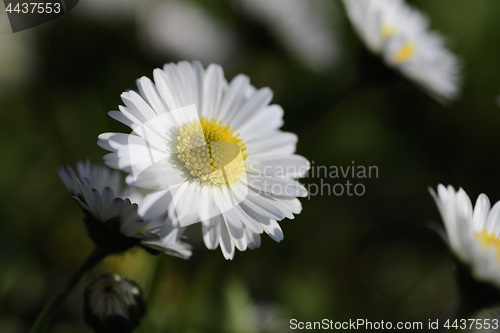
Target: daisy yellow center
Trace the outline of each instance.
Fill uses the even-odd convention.
[[[416,48],[414,44],[411,42],[405,42],[401,48],[397,51],[394,57],[394,60],[398,63],[402,63],[410,59],[414,56],[416,52]]]
[[[388,38],[393,36],[396,34],[397,30],[396,28],[392,26],[385,25],[381,27],[380,32],[380,36],[384,38]]]
[[[479,241],[482,249],[487,250],[485,249],[494,248],[497,250],[497,257],[500,262],[500,238],[497,236],[493,234],[489,233],[485,230],[482,230],[484,231],[474,233],[476,237]]]
[[[209,119],[202,117],[201,120],[194,120],[188,123],[179,129],[175,142],[177,165],[184,173],[189,180],[198,182],[202,185],[212,185],[216,186],[227,185],[238,182],[245,171],[245,160],[247,155],[243,153],[246,149],[243,142],[230,126],[223,124],[221,120]]]

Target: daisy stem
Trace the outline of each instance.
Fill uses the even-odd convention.
[[[153,297],[156,295],[161,283],[164,279],[166,262],[168,258],[164,254],[160,254],[157,259],[155,265],[154,271],[151,278],[150,282],[150,286],[146,298],[148,302],[149,302],[153,301]]]
[[[71,275],[62,287],[45,306],[41,313],[39,315],[34,324],[29,332],[32,333],[37,333],[46,332],[52,320],[59,310],[66,299],[74,288],[85,274],[99,263],[103,259],[108,255],[108,252],[96,247],[94,250],[78,269]]]

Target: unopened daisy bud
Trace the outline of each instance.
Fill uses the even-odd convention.
[[[125,333],[132,332],[138,325],[142,317],[145,313],[145,302],[140,288],[134,281],[128,280],[115,274],[113,275],[104,275],[93,281],[84,291],[84,317],[87,324],[93,328],[96,333],[104,332],[109,333]]]

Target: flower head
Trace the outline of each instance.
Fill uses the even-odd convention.
[[[435,98],[441,101],[455,100],[459,92],[460,70],[457,58],[445,48],[443,38],[438,34],[428,30],[428,19],[421,13],[407,5],[401,0],[344,0],[349,18],[360,36],[372,52],[382,57],[387,65],[396,69],[415,82]]]
[[[145,314],[146,305],[140,288],[134,281],[128,280],[115,274],[101,276],[88,285],[84,292],[84,315],[86,323],[93,328],[95,332],[104,332],[108,333],[113,332],[121,333],[132,332],[135,327],[137,327],[141,318]]]
[[[479,195],[473,209],[470,198],[462,188],[457,191],[451,186],[446,187],[440,184],[436,192],[430,189],[442,217],[450,247],[459,260],[470,267],[473,275],[480,281],[488,282],[500,287],[500,201],[491,207],[488,197],[484,194]]]
[[[89,235],[96,244],[110,253],[116,253],[124,251],[136,245],[141,246],[147,250],[152,251],[160,250],[186,259],[191,255],[190,246],[178,241],[182,230],[163,223],[162,219],[152,219],[146,220],[138,214],[138,203],[133,203],[129,197],[135,198],[136,201],[140,201],[141,195],[133,189],[122,184],[123,181],[119,172],[110,170],[102,166],[95,166],[88,162],[78,162],[76,172],[70,167],[59,169],[59,176],[82,209],[85,215],[85,223]]]
[[[209,249],[220,247],[225,257],[232,260],[236,248],[242,251],[260,246],[260,234],[265,232],[278,242],[284,237],[277,221],[302,211],[297,197],[306,196],[308,191],[294,179],[304,176],[309,167],[309,162],[304,158],[294,154],[297,137],[293,134],[280,131],[283,121],[283,109],[277,105],[269,105],[273,94],[269,88],[258,89],[249,84],[249,78],[240,74],[228,83],[220,66],[210,65],[206,70],[197,62],[181,62],[177,64],[168,64],[154,71],[154,83],[145,76],[138,80],[139,93],[131,91],[121,94],[126,107],[121,106],[119,111],[111,111],[110,115],[133,129],[132,134],[108,133],[99,135],[99,145],[113,152],[105,156],[106,165],[129,172],[127,181],[135,186],[152,189],[152,193],[146,196],[139,211],[146,210],[145,217],[153,217],[166,213],[175,225],[186,226],[198,222],[202,223],[204,242]]]

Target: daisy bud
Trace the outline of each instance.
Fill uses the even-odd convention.
[[[143,297],[142,292],[138,285],[133,281],[122,278],[118,275],[104,275],[93,281],[84,291],[84,317],[87,324],[93,328],[94,332],[98,333],[103,332],[109,333],[118,332],[123,333],[132,332],[138,325],[145,312],[145,301]]]

